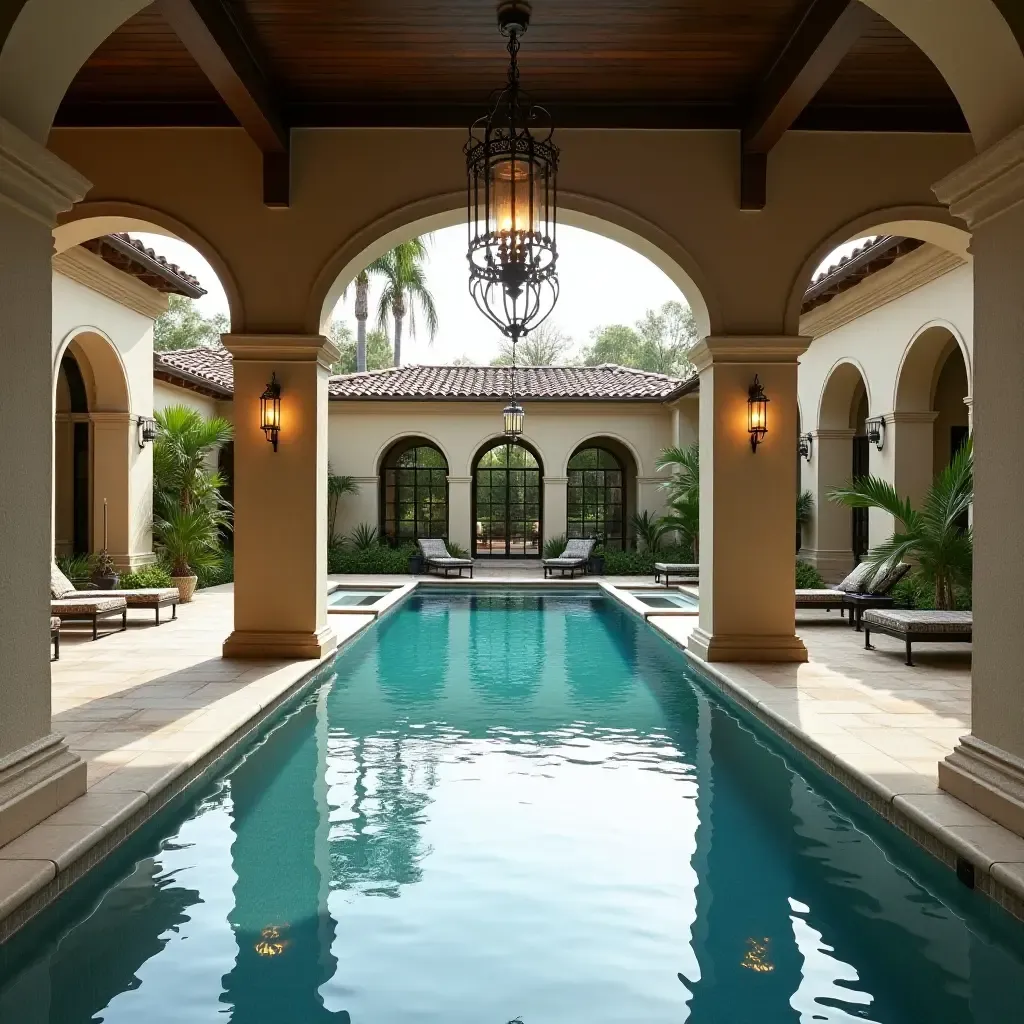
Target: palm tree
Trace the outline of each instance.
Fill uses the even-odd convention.
[[[699,561],[699,448],[696,442],[686,447],[672,447],[663,449],[655,465],[659,469],[670,468],[673,472],[672,477],[663,484],[668,494],[667,503],[671,513],[664,518],[666,528],[678,530],[682,543],[690,545],[694,562]]]
[[[359,487],[354,477],[349,475],[339,475],[332,472],[329,465],[327,481],[328,503],[328,521],[329,543],[334,544],[339,541],[335,531],[337,511],[341,497],[346,494],[358,493]]]
[[[394,339],[393,354],[395,367],[401,366],[401,344],[404,321],[408,315],[411,336],[416,336],[416,307],[421,307],[431,339],[437,334],[438,318],[433,296],[427,286],[424,262],[431,236],[429,235],[402,243],[380,256],[367,267],[366,274],[381,276],[386,282],[378,303],[377,324],[382,329],[386,329],[389,316],[394,317]]]
[[[881,509],[893,516],[898,527],[888,539],[870,551],[866,559],[877,569],[907,558],[916,560],[921,577],[935,586],[935,608],[948,610],[955,606],[954,584],[969,584],[971,577],[973,549],[972,529],[963,527],[963,520],[973,500],[973,446],[970,438],[945,469],[937,475],[923,500],[920,510],[914,510],[908,497],[901,499],[889,482],[873,476],[858,478],[831,492],[830,499],[849,507],[872,507]]]
[[[166,559],[171,562],[173,576],[190,576],[195,568],[215,568],[219,563],[219,531],[231,525],[231,506],[219,493],[225,482],[220,472],[209,466],[210,457],[233,437],[232,423],[220,417],[205,418],[198,412],[184,406],[170,406],[156,413],[158,432],[153,451],[154,481],[154,532]]]

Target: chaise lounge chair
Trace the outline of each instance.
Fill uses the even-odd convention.
[[[875,647],[869,643],[872,631],[882,633],[905,641],[906,665],[913,667],[911,648],[912,642],[972,642],[973,615],[971,611],[887,610],[868,610],[863,617],[863,626],[865,638],[865,649],[874,651]]]
[[[577,571],[586,572],[588,562],[596,542],[594,539],[570,539],[561,555],[555,558],[543,559],[544,579],[550,578],[554,572],[558,571],[563,578],[567,571],[572,579]]]
[[[52,600],[72,599],[80,603],[92,597],[101,598],[122,598],[129,609],[152,609],[155,613],[155,623],[159,627],[161,608],[172,607],[172,619],[176,618],[176,607],[180,600],[180,594],[176,587],[168,588],[145,588],[133,590],[101,590],[94,588],[79,591],[55,564],[51,564],[51,596]]]
[[[865,609],[891,606],[893,600],[889,592],[910,570],[910,565],[903,562],[876,570],[867,562],[862,562],[842,581],[833,588],[798,588],[795,592],[797,609],[809,609],[830,610],[837,607],[844,616],[846,609],[850,609],[852,628],[859,630]]]
[[[446,579],[451,571],[457,571],[460,578],[464,569],[469,569],[469,578],[473,579],[473,569],[474,563],[472,559],[453,557],[448,551],[443,539],[420,539],[418,543],[428,572],[432,571],[442,573]]]
[[[670,585],[670,577],[675,576],[682,583],[697,583],[699,579],[699,563],[678,563],[654,562],[655,583],[661,583],[663,577],[666,588]]]
[[[51,601],[51,616],[59,619],[62,627],[69,622],[86,622],[92,624],[92,640],[97,640],[99,620],[118,615],[122,619],[118,631],[124,631],[127,627],[127,603],[123,597],[96,597],[83,595],[80,599],[73,597]]]

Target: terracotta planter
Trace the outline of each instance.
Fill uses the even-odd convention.
[[[188,603],[192,600],[198,581],[198,577],[194,575],[185,577],[172,577],[170,582],[177,587],[181,603]]]
[[[91,581],[97,589],[106,590],[113,590],[117,588],[119,581],[119,574],[113,573],[109,574],[96,574],[92,576]]]

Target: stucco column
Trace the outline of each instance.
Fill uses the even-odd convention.
[[[829,500],[830,491],[850,480],[852,463],[852,440],[856,431],[849,429],[821,429],[811,432],[811,457],[804,472],[814,499],[814,509],[807,533],[809,544],[802,549],[801,555],[815,566],[827,582],[837,582],[850,572],[853,566],[851,510]]]
[[[700,375],[700,619],[688,642],[689,651],[708,661],[806,661],[807,651],[795,632],[794,560],[796,461],[793,448],[797,431],[797,357],[805,351],[809,339],[798,337],[709,337],[692,349],[691,358]],[[756,451],[752,451],[748,431],[748,391],[756,373],[769,400],[767,424],[768,432]]]
[[[0,117],[0,357],[3,367],[0,388],[0,476],[0,536],[3,570],[0,574],[0,847],[86,791],[86,765],[68,750],[61,736],[51,732],[48,566],[52,556],[52,470],[54,427],[54,389],[51,342],[52,229],[59,214],[85,195],[90,184],[70,167]]]
[[[235,561],[234,628],[223,647],[225,657],[319,658],[335,648],[337,641],[326,620],[327,378],[337,351],[329,340],[319,335],[231,335],[222,337],[234,360],[234,557]],[[274,373],[281,388],[281,428],[277,452],[260,427],[260,397]]]
[[[973,385],[975,458],[972,713],[972,731],[938,767],[941,787],[1016,832],[1024,836],[1024,629],[1024,484],[1019,453],[1020,386],[1024,376],[1024,223],[1024,125],[935,186],[936,195],[972,229],[971,249],[974,261],[975,360]]]
[[[472,551],[472,546],[475,527],[471,520],[472,512],[472,476],[454,476],[448,475],[449,495],[449,540],[456,542],[468,551]]]
[[[543,502],[543,544],[553,538],[567,535],[567,477],[545,476],[543,480],[544,487]]]
[[[135,424],[129,413],[113,412],[91,413],[93,478],[92,495],[92,549],[98,552],[104,548],[104,504],[106,500],[107,522],[106,548],[119,570],[127,570],[132,564],[130,469],[130,443],[134,443]]]
[[[903,497],[909,497],[913,507],[919,509],[922,501],[933,481],[934,424],[939,414],[934,411],[897,411],[885,413],[885,432],[883,448],[891,448],[892,468],[892,482],[898,494]]]
[[[661,487],[668,478],[664,476],[637,476],[636,478],[636,492],[635,507],[630,507],[627,511],[629,516],[636,512],[650,511],[652,516],[663,514],[665,507],[665,493]],[[625,524],[628,533],[629,524]]]

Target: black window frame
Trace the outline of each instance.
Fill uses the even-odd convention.
[[[448,478],[450,470],[446,457],[437,445],[422,437],[396,442],[381,461],[379,529],[381,537],[394,546],[425,539],[447,539],[449,531],[450,499]],[[436,452],[440,465],[419,462],[423,451]],[[413,513],[409,519],[400,514],[406,507]],[[411,531],[402,531],[401,526],[411,523]],[[436,495],[443,486],[443,499]]]

